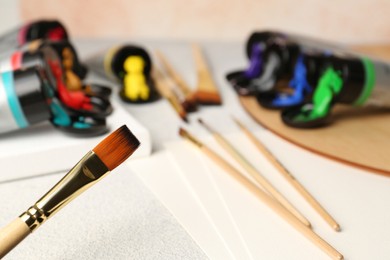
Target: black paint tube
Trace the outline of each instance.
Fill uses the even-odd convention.
[[[51,115],[47,100],[42,90],[43,81],[40,76],[39,68],[35,67],[33,67],[23,70],[9,71],[0,73],[0,125],[0,133],[9,132],[28,127],[35,124],[49,120]]]
[[[8,53],[24,45],[29,42],[39,39],[47,39],[55,41],[68,39],[68,34],[65,28],[59,21],[55,20],[38,20],[26,24],[17,28],[13,29],[6,33],[0,36],[0,55],[3,53]]]

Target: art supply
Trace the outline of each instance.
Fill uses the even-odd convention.
[[[231,254],[220,234],[216,231],[208,216],[204,214],[202,207],[185,184],[181,176],[179,171],[174,163],[170,162],[170,157],[166,150],[164,150],[154,153],[149,157],[145,159],[141,158],[128,163],[132,170],[153,193],[177,220],[185,230],[210,259],[233,259]],[[156,174],[156,169],[159,169],[158,174]]]
[[[51,49],[56,52],[58,57],[61,62],[62,68],[64,72],[66,88],[71,91],[83,91],[86,95],[97,96],[108,99],[110,96],[112,91],[111,88],[98,84],[90,83],[86,84],[82,81],[86,76],[88,71],[85,65],[80,62],[77,52],[75,48],[70,42],[66,40],[58,41],[36,40],[19,49],[21,52],[33,54],[39,51],[47,49]]]
[[[139,97],[144,100],[148,99],[150,91],[146,83],[145,75],[144,77],[143,73],[143,69],[145,65],[143,59],[139,56],[134,56],[126,59],[124,63],[124,68],[126,72],[124,79],[124,95],[132,100],[136,99]],[[131,87],[135,85],[137,87]]]
[[[256,86],[250,83],[254,78],[260,77],[263,72],[265,63],[264,60],[264,54],[265,44],[260,43],[253,46],[249,58],[249,64],[247,69],[243,71],[237,71],[231,72],[226,75],[226,78],[240,95],[251,95],[257,93]]]
[[[162,74],[162,73],[158,68],[154,67],[152,73],[155,80],[156,86],[157,91],[161,94],[160,95],[167,99],[167,100],[182,120],[187,123],[188,121],[187,117],[187,113],[174,90],[173,89],[174,87],[166,76]]]
[[[249,191],[264,203],[295,228],[331,257],[334,259],[343,259],[343,256],[335,249],[313,231],[301,222],[293,215],[281,205],[260,189],[255,185],[241,173],[237,170],[221,157],[181,127],[179,131],[180,136],[188,141],[203,152],[207,157],[211,159],[215,162],[222,168],[234,179],[242,185]]]
[[[301,53],[299,54],[293,69],[293,74],[291,79],[285,87],[275,88],[269,91],[256,94],[256,98],[260,105],[266,108],[273,109],[283,109],[299,105],[309,100],[317,84],[319,77],[326,67],[328,62],[328,56],[320,53],[311,52],[313,53]]]
[[[81,63],[79,59],[76,51],[72,44],[68,41],[64,41],[50,42],[46,41],[42,43],[42,47],[46,45],[54,49],[57,53],[58,57],[60,58],[65,78],[65,85],[68,90],[77,92],[80,91],[84,92],[86,95],[108,100],[111,95],[112,90],[109,87],[98,84],[90,83],[86,84],[81,81],[86,77],[87,71],[86,66]]]
[[[249,55],[253,46],[259,43],[262,43],[266,41],[271,43],[276,42],[286,44],[295,44],[299,46],[300,51],[306,53],[314,52],[318,52],[330,55],[343,56],[359,56],[360,54],[344,45],[339,44],[330,42],[301,35],[290,33],[278,31],[260,31],[254,32],[249,36],[246,46],[246,51]]]
[[[193,43],[192,47],[197,73],[197,80],[198,80],[196,89],[195,94],[196,99],[199,104],[210,105],[221,105],[222,101],[220,94],[211,75],[211,73],[201,49],[199,45]]]
[[[62,73],[58,62],[49,63],[50,72],[54,75],[54,80],[47,79],[45,86],[45,93],[48,98],[50,108],[52,115],[51,122],[58,129],[66,133],[76,136],[85,136],[83,137],[99,135],[106,133],[108,130],[106,122],[106,117],[111,114],[113,110],[110,102],[104,98],[94,97],[89,98],[79,91],[71,95],[69,93],[64,85],[63,80]],[[87,110],[69,107],[66,103],[73,102],[74,105],[82,105]]]
[[[141,47],[133,45],[122,45],[94,55],[94,56],[86,60],[88,67],[103,76],[115,82],[120,84],[121,89],[119,95],[123,101],[131,103],[143,103],[152,102],[160,98],[155,88],[153,79],[151,75],[152,67],[152,61],[149,55],[145,49]]]
[[[74,91],[69,91],[66,86],[64,82],[63,70],[58,62],[53,62],[49,64],[49,65],[52,72],[55,78],[54,85],[56,86],[57,94],[59,98],[64,105],[71,110],[75,112],[77,111],[80,115],[84,115],[93,116],[97,118],[105,118],[112,113],[112,107],[109,101],[106,97],[94,96],[85,94],[82,90]]]
[[[50,110],[44,94],[42,85],[44,84],[39,75],[39,68],[30,68],[25,70],[10,71],[0,73],[0,133],[9,132],[28,127],[35,124],[49,120],[51,117]]]
[[[307,54],[315,53],[327,56],[322,65],[323,69],[320,74],[312,100],[299,107],[296,107],[283,113],[282,118],[284,122],[290,126],[300,128],[308,128],[317,127],[329,124],[331,117],[330,111],[334,104],[340,103],[356,106],[376,104],[377,106],[390,107],[390,82],[389,63],[370,58],[341,46],[302,36],[278,32],[259,32],[251,35],[248,41],[247,48],[248,50],[265,41],[270,42],[281,43],[285,46],[294,45],[298,47],[299,52]]]
[[[326,68],[320,76],[318,83],[311,100],[299,107],[295,107],[285,111],[282,115],[283,122],[292,127],[305,128],[318,127],[331,123],[331,111],[334,105],[338,103],[356,106],[362,106],[364,105],[390,108],[390,64],[373,60],[368,58],[342,57],[333,56],[328,59],[329,61]]]
[[[265,48],[264,44],[258,44],[254,46],[253,45],[253,49],[250,55],[250,60],[249,58],[250,63],[247,69],[243,71],[237,71],[229,72],[226,76],[227,81],[232,85],[239,95],[252,95],[257,93],[256,87],[251,83],[252,79],[256,78],[260,76],[264,69],[264,65],[263,50]],[[254,73],[254,68],[256,68]]]
[[[250,68],[261,61],[261,67],[258,69],[256,74],[248,73],[248,69],[245,71],[237,71],[226,74],[226,77],[239,95],[259,95],[265,92],[274,90],[275,88],[284,87],[284,82],[291,78],[293,72],[297,57],[300,52],[298,45],[293,42],[287,41],[271,32],[258,32],[255,42],[251,37],[247,43],[247,54],[250,61]]]
[[[250,62],[249,67],[245,70],[244,74],[246,78],[255,78],[261,74],[263,67],[262,52],[264,51],[264,47],[263,44],[258,44],[254,46],[253,45],[252,52],[250,58]]]
[[[23,50],[17,50],[12,52],[8,55],[2,57],[0,61],[0,71],[3,72],[16,70],[33,66],[39,66],[44,69],[46,74],[49,78],[53,79],[54,77],[50,71],[49,62],[59,61],[59,58],[54,49],[48,46],[42,46],[42,48],[34,47],[34,49],[27,48]]]
[[[261,173],[240,153],[233,147],[231,143],[218,133],[201,119],[198,119],[199,123],[207,129],[213,136],[218,143],[246,170],[259,186],[263,188],[268,194],[289,211],[304,224],[310,228],[311,226],[310,222],[272,185],[267,179],[263,177]]]
[[[238,222],[234,217],[234,211],[231,206],[232,201],[226,198],[224,193],[228,187],[224,186],[224,182],[226,176],[219,174],[215,174],[214,168],[208,169],[207,160],[202,160],[203,156],[199,151],[187,146],[187,142],[178,141],[176,142],[169,142],[163,145],[165,149],[169,154],[168,163],[172,163],[177,170],[179,177],[183,182],[183,186],[191,192],[194,199],[198,204],[203,213],[210,221],[212,225],[212,230],[215,230],[224,241],[226,248],[230,253],[232,259],[257,259],[248,247],[242,230],[239,229]],[[238,201],[244,201],[237,198]],[[235,192],[230,189],[231,193]],[[181,197],[178,199],[184,199]]]
[[[180,89],[182,91],[185,98],[183,104],[183,106],[187,112],[192,112],[197,110],[197,106],[196,99],[194,93],[184,80],[174,68],[168,61],[166,57],[159,51],[156,51],[156,55],[159,59],[164,67],[165,70],[169,75],[175,82]]]
[[[64,77],[65,72],[62,66],[62,59],[57,54],[54,48],[48,44],[44,44],[39,49],[34,52],[15,52],[11,57],[10,61],[21,60],[16,64],[22,68],[34,65],[41,66],[44,70],[56,95],[62,103],[74,113],[76,113],[81,116],[90,116],[103,119],[112,113],[112,107],[108,99],[109,94],[104,91],[91,92],[87,93],[79,89],[71,91],[68,88],[65,81],[67,77]]]
[[[18,28],[12,30],[5,34],[0,36],[0,54],[9,52],[10,50],[14,50],[23,45],[34,40],[41,39],[48,39],[54,41],[63,40],[68,39],[68,34],[65,28],[59,21],[55,20],[38,20],[26,24]]]
[[[87,76],[88,69],[80,60],[77,52],[75,47],[74,46],[69,40],[55,41],[49,41],[45,40],[47,41],[42,41],[41,46],[43,46],[47,45],[54,49],[55,50],[62,61],[64,69],[67,70],[67,69],[71,70],[74,74],[82,80]]]
[[[90,136],[103,134],[108,131],[106,124],[105,118],[112,113],[112,107],[106,95],[103,97],[86,94],[80,90],[71,92],[65,86],[61,64],[61,61],[54,49],[50,45],[45,45],[34,51],[16,51],[8,57],[0,62],[0,71],[14,71],[31,67],[37,67],[41,81],[41,91],[46,99],[46,103],[49,107],[51,113],[50,122],[62,131],[79,136]]]
[[[329,225],[332,228],[336,231],[340,231],[341,230],[340,226],[334,219],[320,204],[306,189],[277,159],[246,127],[237,119],[233,118],[242,131],[243,131],[256,147],[282,175],[302,196],[317,212]]]
[[[7,226],[0,230],[0,259],[8,253],[33,231],[35,230],[77,196],[101,179],[127,159],[138,147],[140,144],[137,139],[126,126],[122,126],[103,140],[91,151],[86,154],[69,172],[65,177],[61,180],[48,192],[30,208]]]

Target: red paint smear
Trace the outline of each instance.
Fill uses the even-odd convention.
[[[62,70],[59,64],[52,61],[50,61],[49,64],[54,76],[55,76],[60,100],[67,106],[74,109],[79,110],[81,109],[90,111],[93,107],[90,101],[90,98],[87,96],[81,91],[74,91],[70,92],[66,87],[63,81],[63,77]]]
[[[15,70],[20,69],[22,66],[22,52],[18,51],[14,53],[11,57],[11,65],[14,71]]]
[[[47,38],[54,41],[58,41],[61,40],[66,39],[65,35],[66,37],[65,31],[62,27],[59,27],[52,29],[47,32]]]

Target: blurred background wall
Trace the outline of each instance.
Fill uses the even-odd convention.
[[[149,0],[138,1],[132,0],[70,0],[66,1],[54,0],[2,0],[0,4],[1,32],[17,24],[34,19],[47,18],[59,18],[69,30],[73,37],[118,37],[122,38],[175,39],[244,40],[254,29],[274,28],[308,35],[344,43],[390,43],[390,1],[384,0],[300,0],[195,0],[167,0],[163,1]]]

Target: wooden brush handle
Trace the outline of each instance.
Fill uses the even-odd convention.
[[[156,55],[160,60],[164,67],[165,67],[166,71],[170,76],[176,83],[180,88],[183,92],[185,96],[192,95],[192,92],[190,88],[186,83],[184,80],[174,68],[168,61],[166,57],[159,51],[156,51]]]
[[[303,223],[307,226],[311,228],[311,223],[278,191],[275,187],[254,168],[254,166],[241,155],[225,138],[218,134],[213,134],[214,137],[221,146],[241,165],[251,176],[255,181],[257,183],[274,198],[295,216]]]
[[[0,230],[0,259],[2,258],[9,252],[25,238],[31,233],[31,232],[28,226],[19,218],[18,218]]]
[[[211,91],[216,89],[214,82],[212,79],[211,74],[209,70],[209,68],[206,62],[201,49],[199,45],[197,44],[193,44],[193,54],[198,75],[198,89],[202,89],[209,90]]]
[[[326,253],[333,259],[343,259],[343,256],[334,248],[305,225],[299,220],[290,212],[280,204],[278,203],[254,184],[237,170],[217,154],[207,147],[203,145],[201,149],[208,157],[212,159],[232,177],[275,212],[300,232]]]
[[[194,59],[196,68],[199,71],[204,71],[208,73],[209,71],[209,69],[202,52],[201,47],[197,44],[193,44],[192,46]]]
[[[152,73],[153,77],[155,81],[156,88],[160,95],[166,98],[170,96],[171,95],[171,91],[169,85],[168,87],[165,81],[164,76],[161,72],[160,70],[155,67],[154,66]]]
[[[168,100],[168,101],[179,115],[182,119],[186,121],[186,112],[181,103],[179,99],[172,90],[163,74],[161,73],[162,72],[155,67],[154,68],[152,73],[156,83],[155,84],[157,90],[160,94],[162,96]]]
[[[321,205],[306,189],[277,159],[273,155],[249,130],[236,120],[237,123],[243,131],[258,149],[280,173],[303,197],[317,212],[335,231],[341,231],[340,225],[336,221]]]

